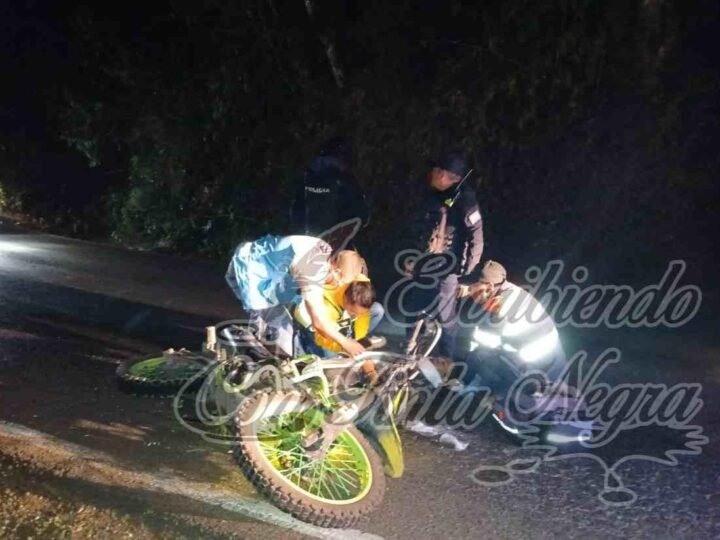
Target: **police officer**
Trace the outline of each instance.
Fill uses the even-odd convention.
[[[344,137],[334,137],[325,143],[317,156],[298,182],[291,206],[290,218],[292,234],[319,236],[338,224],[354,218],[358,219],[363,225],[367,225],[369,218],[369,209],[365,194],[360,188],[351,170],[352,162],[352,149],[349,140]],[[339,248],[333,244],[332,239],[322,236],[335,248]]]
[[[442,274],[434,277],[436,284],[430,292],[435,298],[425,298],[416,302],[413,311],[419,312],[423,303],[433,306],[443,331],[439,352],[443,356],[453,357],[457,323],[457,297],[460,279],[471,274],[481,259],[484,244],[482,219],[476,195],[467,181],[473,171],[468,166],[464,155],[460,150],[445,151],[432,165],[428,175],[429,188],[425,193],[415,214],[413,235],[418,249],[429,257],[446,257],[447,264],[442,265]],[[415,280],[422,281],[425,277],[419,274],[434,265],[411,263],[405,269],[414,274]],[[423,288],[418,288],[414,291],[418,299],[423,296]]]

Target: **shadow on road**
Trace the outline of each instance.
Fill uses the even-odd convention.
[[[117,388],[115,377],[116,364],[126,359],[158,352],[169,347],[198,348],[202,343],[204,326],[215,322],[202,317],[73,289],[25,280],[14,280],[13,289],[22,288],[28,295],[14,297],[10,305],[4,297],[5,308],[0,316],[0,410],[3,418],[109,454],[131,467],[148,470],[175,469],[199,481],[221,481],[234,468],[225,447],[210,445],[180,426],[174,416],[170,400],[149,399],[123,394]]]

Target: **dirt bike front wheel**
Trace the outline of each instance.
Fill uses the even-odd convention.
[[[236,415],[237,444],[234,454],[245,475],[261,493],[280,509],[301,520],[324,527],[348,527],[354,525],[360,517],[374,510],[381,502],[384,495],[385,481],[382,462],[369,443],[356,427],[350,425],[336,437],[322,457],[310,456],[303,444],[306,436],[320,426],[324,416],[307,397],[295,392],[259,392],[243,402]]]

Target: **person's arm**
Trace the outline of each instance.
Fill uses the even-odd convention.
[[[467,262],[464,275],[471,274],[478,264],[482,256],[484,246],[483,225],[482,218],[477,200],[474,191],[467,189],[462,195],[461,200],[463,217],[463,221],[467,231]]]
[[[315,331],[336,342],[351,356],[355,356],[365,351],[363,346],[357,341],[342,334],[335,323],[328,319],[323,308],[323,301],[322,291],[318,290],[303,291],[303,298],[313,326]]]

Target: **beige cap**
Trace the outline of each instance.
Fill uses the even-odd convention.
[[[483,267],[479,281],[498,285],[502,283],[506,280],[506,270],[501,264],[495,261],[488,260]]]

